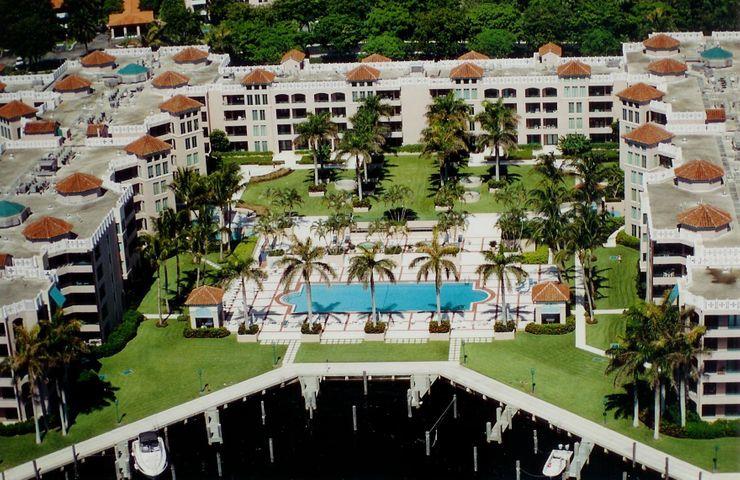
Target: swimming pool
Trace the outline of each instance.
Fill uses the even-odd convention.
[[[378,311],[436,311],[435,287],[433,283],[392,283],[382,282],[376,284],[376,301]],[[318,313],[349,312],[371,312],[371,299],[369,287],[365,289],[361,284],[337,284],[333,285],[317,284],[312,286],[312,294],[313,312]],[[459,311],[472,310],[472,304],[488,299],[488,292],[474,288],[473,283],[445,283],[441,290],[441,308],[446,311],[454,310]],[[307,304],[305,286],[300,291],[287,294],[280,299],[284,302],[293,305],[295,313],[305,313]]]

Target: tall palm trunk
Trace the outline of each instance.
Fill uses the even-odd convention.
[[[38,420],[37,404],[38,402],[36,394],[36,381],[33,376],[29,376],[29,386],[30,390],[32,411],[34,419],[35,435],[35,444],[41,444],[41,437],[39,419]]]
[[[200,267],[201,262],[200,258],[196,259],[194,256],[194,263],[196,263],[196,288],[201,285],[200,284],[200,273],[201,265]]]
[[[376,305],[375,288],[374,276],[372,272],[370,274],[370,282],[371,304],[373,324],[377,325],[378,321]]]
[[[157,285],[157,299],[158,321],[158,326],[163,326],[162,308],[161,293],[161,277],[160,266],[158,266]]]
[[[661,384],[659,381],[658,384],[654,386],[654,426],[653,439],[659,439],[661,408],[660,410],[660,403],[661,393],[660,395],[661,388]]]
[[[435,285],[436,301],[436,305],[437,321],[441,323],[441,282],[442,284],[440,272],[438,268],[435,272]]]
[[[311,285],[309,279],[305,279],[306,284],[305,285],[306,290],[307,306],[307,322],[309,325],[313,324],[313,317],[312,296]]]
[[[500,163],[499,146],[497,141],[494,145],[495,159],[495,169],[496,181],[500,180]]]
[[[686,387],[685,378],[681,372],[681,375],[679,383],[680,407],[681,423],[681,427],[686,427]]]
[[[245,320],[245,324],[247,320],[247,303],[246,288],[246,284],[244,276],[240,276],[242,291],[243,308]],[[251,321],[250,319],[249,324],[251,327]]]
[[[66,415],[66,411],[65,400],[63,397],[62,390],[59,383],[58,378],[55,381],[55,387],[57,395],[59,402],[59,412],[60,420],[62,431],[62,435],[66,437],[68,428]]]
[[[638,384],[638,380],[636,376],[633,385],[633,420],[632,425],[635,429],[639,426],[639,405]]]
[[[367,182],[368,182],[368,170],[367,161],[363,161],[363,169],[364,181]]]
[[[356,175],[358,191],[359,200],[362,201],[363,197],[362,179],[361,175],[361,171],[359,161],[359,157],[360,156],[356,155]]]
[[[179,253],[177,249],[176,249],[175,253],[176,273],[176,294],[179,299],[180,291],[180,268]]]
[[[318,149],[317,143],[319,142],[314,142],[312,150],[313,163],[314,167],[314,185],[318,185],[319,183],[319,175],[318,156],[317,147]]]

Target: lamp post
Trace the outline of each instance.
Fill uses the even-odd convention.
[[[534,368],[530,368],[531,380],[531,391],[533,395],[535,392],[535,385],[536,387],[535,377],[536,369]]]
[[[718,456],[719,446],[715,444],[714,449],[713,466],[713,473],[716,473],[718,468]]]
[[[119,412],[119,399],[117,398],[116,397],[114,401],[115,411],[116,423],[120,425],[121,419]]]
[[[198,376],[199,380],[199,394],[203,393],[205,389],[203,382],[203,369],[200,367],[197,371]]]
[[[463,364],[467,364],[467,354],[465,350],[465,340],[461,340],[461,351],[463,359]]]

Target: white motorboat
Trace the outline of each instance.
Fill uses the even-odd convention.
[[[573,454],[573,452],[569,450],[558,449],[554,449],[550,454],[545,465],[543,466],[542,474],[548,477],[555,477],[561,474],[566,469],[569,464]]]
[[[143,474],[151,478],[155,478],[164,472],[168,464],[166,448],[163,439],[154,432],[149,431],[141,433],[137,439],[132,442],[132,454],[134,458],[134,467]]]

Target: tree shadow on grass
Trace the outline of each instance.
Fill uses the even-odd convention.
[[[613,418],[618,419],[622,418],[627,419],[631,419],[634,413],[633,394],[636,383],[628,383],[623,386],[623,392],[609,394],[604,397],[604,406],[605,412],[613,412]],[[640,379],[637,383],[638,402],[641,408],[650,405],[652,395],[648,383]]]
[[[75,418],[80,414],[88,414],[92,412],[106,407],[112,404],[115,400],[115,394],[118,388],[113,386],[105,377],[101,377],[92,369],[89,369],[81,371],[76,381],[70,385],[70,423],[73,423]]]

